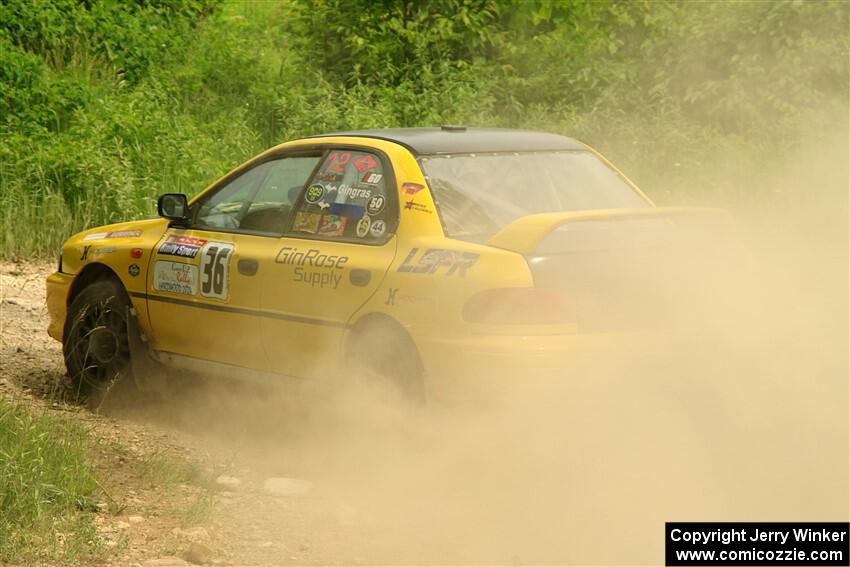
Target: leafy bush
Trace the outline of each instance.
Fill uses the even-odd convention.
[[[549,130],[581,138],[606,154],[660,202],[719,201],[729,194],[755,200],[770,198],[773,175],[762,174],[805,147],[846,142],[848,69],[848,3],[834,2],[710,3],[519,0],[383,0],[293,0],[218,4],[210,0],[111,2],[9,0],[0,7],[0,255],[52,255],[68,235],[87,226],[149,215],[158,192],[194,193],[259,150],[300,135],[353,128],[434,125],[446,122]]]

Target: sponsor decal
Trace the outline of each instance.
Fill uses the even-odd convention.
[[[378,164],[376,160],[370,155],[365,155],[361,157],[354,160],[354,164],[358,171],[364,172],[377,166]]]
[[[386,300],[385,301],[385,305],[395,305],[395,299],[396,295],[399,290],[398,288],[388,288],[388,295]]]
[[[137,237],[141,235],[142,231],[140,230],[126,230],[124,231],[118,231],[102,233],[93,233],[86,236],[82,239],[85,241],[114,238],[120,238]]]
[[[85,245],[82,252],[80,257],[80,261],[84,262],[91,259],[104,255],[116,252],[116,247],[112,246],[109,247],[95,248],[93,250],[92,245]]]
[[[341,256],[324,254],[321,250],[312,248],[304,251],[294,247],[283,247],[278,253],[275,259],[276,263],[293,266],[293,281],[322,289],[326,288],[337,289],[342,278],[341,272],[349,260],[349,256]]]
[[[231,243],[209,242],[203,246],[201,254],[201,285],[200,290],[202,296],[227,301],[229,294],[229,263],[235,246]]]
[[[349,199],[368,199],[372,196],[372,192],[370,189],[356,188],[349,185],[340,185],[337,191],[337,197],[343,196]]]
[[[413,210],[430,214],[432,213],[431,209],[427,206],[421,203],[418,203],[411,199],[405,203],[404,208],[408,210]]]
[[[369,231],[372,237],[378,238],[384,235],[386,231],[386,222],[382,220],[375,220],[372,224]]]
[[[381,195],[374,195],[368,201],[366,209],[368,214],[373,216],[379,214],[383,209],[385,205],[386,201],[385,197]]]
[[[129,275],[133,277],[137,277],[140,273],[140,268],[137,264],[133,263],[128,267],[128,271]]]
[[[408,295],[399,293],[399,288],[388,288],[388,293],[384,304],[390,306],[394,306],[398,304],[424,305],[433,304],[433,298]]]
[[[157,252],[159,255],[169,255],[186,258],[193,259],[196,257],[201,248],[198,246],[170,241],[166,241],[161,244]]]
[[[321,181],[332,182],[336,181],[340,174],[334,173],[322,172],[317,175],[316,178]]]
[[[154,265],[153,286],[154,290],[187,295],[196,295],[198,292],[198,277],[199,269],[195,265],[171,261],[157,260]]]
[[[371,225],[371,218],[367,216],[363,216],[357,223],[356,228],[356,236],[360,238],[365,238],[369,232]]]
[[[110,254],[116,252],[117,248],[113,246],[97,248],[95,248],[89,251],[89,257],[94,258],[104,255]]]
[[[399,267],[397,271],[418,274],[434,274],[441,268],[448,268],[443,275],[450,276],[456,274],[460,277],[465,277],[466,271],[478,261],[480,254],[442,249],[429,249],[423,252],[414,264],[414,260],[419,252],[419,248],[412,248],[404,261]]]
[[[383,179],[383,174],[366,172],[361,179],[361,182],[366,184],[375,185],[379,183]]]
[[[404,193],[410,195],[414,195],[424,188],[424,186],[416,183],[407,182],[402,185],[402,189]]]
[[[297,232],[304,232],[314,234],[317,232],[320,220],[322,215],[319,213],[309,213],[301,211],[296,214],[293,230]]]
[[[311,204],[315,204],[319,202],[325,194],[325,186],[319,183],[317,183],[312,185],[306,190],[305,195],[305,200]]]
[[[167,241],[193,246],[202,246],[207,243],[207,240],[199,238],[188,236],[174,234],[170,234],[167,239]]]
[[[299,266],[305,266],[318,268],[339,269],[343,269],[349,258],[348,256],[327,255],[321,252],[321,250],[312,248],[305,251],[302,251],[294,247],[283,247],[278,253],[274,262],[281,264]]]
[[[108,233],[104,238],[118,238],[139,237],[141,234],[141,230],[128,230],[124,231],[117,231]]]
[[[328,236],[342,236],[346,226],[348,218],[346,217],[341,217],[337,215],[324,215],[321,220],[318,232],[319,235]]]

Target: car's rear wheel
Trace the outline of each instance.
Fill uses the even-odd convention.
[[[387,325],[371,324],[355,331],[348,345],[348,359],[355,378],[360,384],[400,398],[408,403],[423,404],[426,400],[423,367],[416,347],[412,339],[402,330]]]
[[[129,299],[120,283],[112,279],[101,279],[87,286],[73,299],[69,308],[64,330],[63,351],[69,377],[77,395],[86,397],[110,384],[130,371],[130,352],[127,330],[127,315]]]

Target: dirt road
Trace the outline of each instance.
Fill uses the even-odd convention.
[[[107,398],[96,410],[61,401],[64,376],[61,345],[46,335],[47,312],[44,303],[44,278],[52,271],[52,265],[1,263],[0,276],[0,394],[57,412],[71,415],[90,426],[95,443],[91,451],[100,481],[108,493],[99,497],[116,501],[121,512],[104,509],[97,519],[98,531],[108,549],[103,562],[110,565],[183,564],[180,558],[195,541],[213,552],[205,559],[213,563],[261,565],[382,561],[381,541],[371,543],[369,517],[355,496],[343,499],[328,482],[304,477],[308,469],[316,470],[318,455],[305,455],[303,425],[280,413],[289,404],[268,392],[224,385],[193,385],[166,401],[135,403]],[[337,458],[348,458],[345,450],[336,451]],[[364,549],[374,552],[368,557],[362,555]]]
[[[767,297],[760,279],[737,303],[737,311],[709,306],[701,334],[662,343],[660,350],[598,360],[588,372],[564,375],[558,390],[524,405],[517,399],[511,413],[457,412],[436,405],[416,412],[312,385],[299,388],[191,380],[165,400],[147,400],[113,389],[95,410],[62,401],[63,365],[60,345],[47,336],[43,285],[51,265],[0,263],[0,394],[80,420],[92,428],[92,460],[104,489],[96,524],[105,549],[101,565],[180,565],[184,557],[211,564],[242,565],[323,564],[524,564],[651,564],[661,560],[664,522],[672,518],[711,521],[770,519],[785,521],[846,519],[847,417],[846,331],[834,326],[832,302],[809,300],[809,307],[792,312],[772,296],[803,297],[791,284]]]

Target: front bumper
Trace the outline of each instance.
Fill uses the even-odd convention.
[[[544,391],[562,385],[569,377],[606,374],[615,365],[621,369],[640,360],[655,356],[670,348],[670,334],[656,331],[637,333],[600,333],[548,335],[474,335],[458,337],[421,338],[417,341],[425,368],[430,398],[448,401],[480,401],[487,398],[511,396],[519,392]]]
[[[46,301],[49,318],[48,333],[51,337],[61,342],[63,338],[64,327],[67,314],[68,298],[74,276],[60,272],[56,272],[48,277],[46,281]]]

